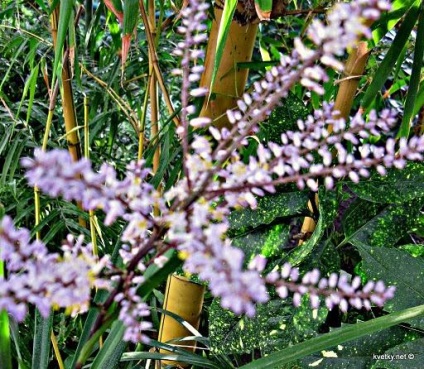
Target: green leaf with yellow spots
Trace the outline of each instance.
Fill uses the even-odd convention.
[[[362,268],[369,279],[376,280],[383,280],[386,285],[392,285],[396,286],[396,292],[394,298],[390,300],[385,304],[384,309],[390,312],[395,312],[407,308],[417,306],[424,303],[424,258],[411,256],[407,251],[384,247],[372,247],[362,244],[357,244],[356,246],[362,258],[363,262]],[[424,318],[422,317],[409,322],[419,329],[424,329]]]
[[[342,244],[351,243],[355,245],[362,244],[373,246],[387,247],[395,245],[414,225],[418,218],[421,209],[424,204],[424,200],[420,198],[412,201],[400,204],[380,205],[361,200],[355,201],[346,213],[342,222],[345,238]]]
[[[356,184],[352,183],[347,186],[359,197],[368,201],[378,203],[388,203],[390,204],[401,203],[415,199],[424,197],[424,163],[410,163],[402,170],[392,169],[388,171],[387,176],[384,177],[373,175],[370,180],[360,182]]]

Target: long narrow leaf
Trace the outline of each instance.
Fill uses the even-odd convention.
[[[37,309],[35,315],[35,329],[33,346],[32,361],[32,368],[43,369],[48,369],[51,345],[50,338],[50,334],[52,327],[53,317],[53,313],[50,314],[48,318],[43,318]]]
[[[414,6],[410,9],[402,23],[391,46],[379,67],[374,77],[372,82],[366,91],[361,104],[364,109],[368,108],[385,83],[401,53],[419,16],[419,5],[414,3]]]
[[[118,320],[112,325],[112,328],[103,346],[94,360],[91,366],[91,369],[111,369],[116,368],[119,362],[127,344],[123,339],[125,328],[124,324]]]
[[[8,314],[6,310],[0,310],[0,368],[5,369],[12,369],[11,355],[10,332],[9,323],[9,319]],[[4,278],[4,263],[0,258],[0,278]]]
[[[211,83],[209,87],[209,91],[212,91],[213,87],[220,64],[225,46],[230,28],[234,14],[237,4],[237,0],[227,0],[225,2],[221,20],[220,22],[218,35],[217,40],[216,51],[213,71],[211,79]]]
[[[414,107],[417,97],[418,90],[421,77],[421,71],[423,63],[424,49],[424,4],[421,4],[421,9],[418,22],[418,27],[414,52],[413,64],[405,106],[404,113],[400,129],[397,136],[400,137],[408,137],[410,132],[411,122],[413,116]]]
[[[68,29],[69,24],[73,10],[74,2],[76,0],[68,0],[64,1],[60,1],[59,15],[58,26],[57,41],[55,47],[55,55],[53,69],[53,80],[59,78],[60,74],[58,68],[61,63],[62,59],[62,53]],[[54,85],[54,83],[51,84]]]
[[[414,4],[420,3],[420,0],[394,0],[391,5],[391,10],[387,13],[383,14],[379,20],[373,25],[373,29],[372,38],[375,46],[384,36],[388,32],[392,29]]]
[[[355,324],[348,327],[344,327],[323,335],[289,347],[258,360],[243,366],[239,369],[262,369],[280,367],[291,362],[330,347],[382,330],[420,316],[424,316],[424,304],[416,307],[410,308],[365,322]]]

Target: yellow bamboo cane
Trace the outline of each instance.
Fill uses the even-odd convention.
[[[223,10],[215,6],[214,9],[214,14],[206,52],[205,69],[200,82],[200,86],[209,88],[211,97],[205,101],[199,116],[212,118],[214,126],[220,127],[227,126],[230,124],[226,115],[226,111],[235,107],[238,98],[241,97],[244,91],[248,76],[248,69],[241,69],[237,67],[237,63],[246,62],[251,60],[258,28],[258,24],[249,23],[243,26],[234,19],[231,23],[226,43],[213,86],[211,85],[216,55],[216,48],[220,23],[222,18]]]
[[[168,311],[177,315],[196,329],[199,327],[205,287],[184,277],[175,275],[172,275],[168,277],[164,303],[164,310]],[[176,339],[194,335],[189,330],[171,316],[162,314],[159,332],[159,341],[165,343]],[[185,341],[181,343],[173,343],[174,346],[179,346],[189,351],[194,351],[196,346],[195,341]],[[161,366],[172,365],[186,366],[184,363],[162,360]],[[161,353],[169,353],[169,351],[164,350],[160,350]]]

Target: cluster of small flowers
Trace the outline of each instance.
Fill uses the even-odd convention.
[[[159,193],[145,179],[150,174],[150,170],[146,169],[143,162],[132,163],[128,166],[126,176],[122,181],[118,180],[116,172],[112,166],[103,163],[98,174],[93,171],[89,160],[83,159],[75,163],[65,150],[53,150],[49,153],[36,149],[33,159],[27,158],[22,159],[22,166],[27,169],[26,177],[30,185],[35,186],[52,197],[62,196],[67,200],[80,202],[85,210],[102,209],[106,215],[105,224],[110,225],[120,216],[129,223],[123,233],[122,240],[128,243],[128,247],[121,250],[121,255],[126,263],[130,261],[148,237],[147,232],[153,225],[153,219],[149,216],[154,207],[160,210],[165,209],[165,205]],[[140,270],[145,269],[140,264]]]
[[[380,174],[385,175],[385,168],[403,168],[408,160],[422,161],[424,149],[424,136],[399,140],[399,150],[395,150],[396,142],[394,138],[387,138],[385,146],[377,146],[365,142],[372,135],[388,133],[396,121],[394,111],[385,110],[379,115],[372,111],[367,121],[359,114],[352,118],[348,127],[344,119],[337,118],[337,111],[333,111],[331,104],[324,104],[323,110],[317,110],[304,121],[298,120],[298,131],[287,131],[281,135],[281,144],[270,142],[258,145],[255,155],[250,156],[248,164],[241,161],[239,151],[234,149],[225,162],[218,168],[212,164],[221,158],[219,148],[213,152],[211,144],[205,137],[195,136],[191,145],[193,153],[187,157],[186,163],[190,180],[196,184],[194,190],[201,190],[203,185],[207,182],[203,190],[208,198],[224,195],[227,207],[249,206],[253,207],[257,204],[253,195],[263,196],[265,191],[273,193],[276,185],[294,182],[302,189],[306,186],[315,191],[318,185],[316,180],[319,176],[325,178],[325,185],[330,190],[333,186],[335,181],[345,176],[356,183],[360,177],[369,178],[369,169],[375,167]],[[349,153],[342,142],[351,142],[356,151]],[[181,182],[179,191],[180,197],[184,195],[185,182]],[[216,175],[217,181],[208,181],[211,171]],[[217,130],[211,127],[214,137],[219,139]]]
[[[150,315],[149,307],[141,298],[137,293],[137,284],[116,295],[114,300],[120,304],[119,320],[123,322],[126,328],[123,339],[126,341],[130,341],[135,343],[142,342],[147,343],[149,339],[143,332],[150,330],[152,328],[152,324],[144,319],[146,317]],[[131,283],[134,284],[138,281],[134,277]]]
[[[390,6],[389,1],[355,1],[348,3],[337,3],[328,15],[326,24],[319,20],[314,20],[311,25],[307,34],[316,48],[312,49],[308,48],[299,38],[295,40],[295,48],[291,56],[281,56],[280,65],[274,67],[266,73],[265,77],[262,81],[254,83],[254,91],[250,94],[246,92],[238,102],[238,109],[227,111],[229,121],[235,125],[232,131],[231,138],[238,132],[244,138],[248,133],[257,130],[257,124],[265,119],[275,106],[279,105],[282,98],[286,97],[288,92],[293,85],[299,81],[307,88],[321,94],[325,93],[320,82],[326,81],[328,77],[324,69],[315,62],[320,61],[325,65],[341,71],[344,66],[336,59],[347,50],[345,49],[351,48],[360,37],[364,36],[369,37],[371,32],[365,23],[377,19],[382,11],[388,10]]]
[[[30,303],[36,306],[44,317],[48,316],[52,308],[66,308],[70,313],[74,314],[86,311],[90,302],[91,289],[95,287],[109,288],[108,282],[97,277],[101,270],[108,267],[109,261],[107,257],[97,260],[92,254],[90,246],[82,246],[82,239],[75,240],[72,236],[68,236],[66,243],[62,248],[63,254],[49,253],[46,246],[40,241],[30,242],[30,232],[26,229],[16,229],[11,218],[5,215],[0,224],[0,258],[7,264],[8,276],[0,279],[0,310],[6,309],[17,321],[22,321],[27,313],[27,304]]]
[[[187,6],[182,11],[182,26],[178,27],[178,31],[184,36],[184,40],[178,43],[177,47],[174,51],[174,54],[181,57],[181,68],[173,71],[175,75],[182,75],[181,101],[182,105],[182,124],[177,131],[183,138],[188,124],[187,116],[195,112],[195,107],[189,104],[189,95],[196,97],[204,96],[208,93],[208,89],[204,87],[192,87],[192,84],[199,81],[204,70],[203,66],[198,64],[191,66],[191,63],[204,58],[205,54],[204,50],[198,47],[208,39],[207,31],[207,27],[205,23],[207,19],[207,11],[209,7],[208,3],[201,0],[191,0]],[[210,119],[204,118],[193,118],[189,123],[195,127],[205,126],[210,123]]]
[[[292,267],[289,263],[285,263],[280,272],[274,271],[266,276],[267,282],[276,286],[276,291],[281,298],[287,298],[289,292],[293,293],[293,303],[296,307],[300,305],[302,296],[308,294],[312,308],[318,308],[320,303],[320,297],[325,297],[325,303],[327,308],[331,310],[338,305],[342,312],[347,312],[349,304],[357,309],[363,308],[370,310],[372,304],[382,307],[387,300],[393,298],[395,290],[395,286],[386,287],[383,281],[374,282],[369,280],[361,290],[361,278],[356,275],[350,283],[347,274],[338,275],[333,273],[327,278],[320,278],[320,273],[318,268],[308,272],[300,279],[299,269]]]
[[[169,227],[167,234],[167,241],[176,245],[181,255],[185,258],[184,269],[191,273],[197,274],[201,279],[209,282],[208,287],[213,295],[221,298],[222,307],[228,308],[238,314],[245,314],[249,316],[255,316],[255,303],[262,303],[269,300],[264,281],[256,271],[244,270],[244,255],[241,250],[232,246],[226,235],[228,228],[228,223],[225,216],[229,208],[219,207],[213,207],[211,203],[202,198],[191,206],[190,215],[185,212],[173,212],[166,217]]]

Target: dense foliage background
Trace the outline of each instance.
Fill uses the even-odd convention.
[[[173,52],[182,37],[179,33],[181,3],[161,0],[145,3],[151,17],[155,18],[155,29],[148,32],[140,16],[133,14],[135,29],[127,33],[128,19],[122,23],[104,4],[119,2],[70,1],[69,20],[51,17],[62,2],[4,0],[0,6],[0,211],[13,217],[17,226],[30,228],[33,236],[39,233],[51,252],[57,251],[68,233],[81,234],[98,245],[98,253],[118,260],[124,221],[119,221],[110,226],[104,226],[104,214],[100,211],[90,214],[74,203],[41,195],[39,206],[34,199],[34,190],[28,186],[19,163],[22,157],[32,156],[36,147],[75,149],[76,156],[89,155],[96,169],[105,161],[114,166],[121,177],[130,161],[142,157],[154,170],[148,180],[157,188],[170,189],[182,176],[182,147],[163,92],[160,88],[157,109],[147,103],[152,95],[150,77],[153,66],[149,56],[148,35],[153,36],[159,68],[171,103],[178,114],[180,107],[181,80],[171,72],[180,65]],[[238,316],[220,306],[219,300],[206,293],[199,331],[192,330],[200,348],[193,354],[173,348],[179,360],[201,368],[260,367],[307,368],[313,365],[324,368],[424,368],[424,315],[386,329],[389,319],[362,332],[357,328],[366,322],[424,304],[424,167],[422,162],[408,164],[404,170],[389,169],[385,178],[372,171],[371,178],[357,183],[345,177],[330,191],[320,184],[318,192],[319,203],[311,210],[306,204],[315,197],[311,190],[300,190],[294,185],[282,185],[277,193],[259,198],[257,210],[244,209],[231,213],[229,235],[234,245],[243,250],[247,261],[260,254],[268,258],[268,270],[288,261],[303,273],[317,267],[323,274],[338,273],[361,276],[362,282],[379,279],[397,287],[396,296],[382,308],[338,310],[312,309],[306,297],[297,308],[290,297],[283,300],[270,290],[271,300],[257,308],[256,318]],[[131,368],[154,367],[152,360],[162,357],[150,347],[161,347],[157,340],[166,276],[174,272],[185,274],[177,255],[152,278],[152,284],[143,298],[151,305],[151,345],[124,343],[118,325],[112,325],[104,334],[104,338],[85,351],[93,313],[72,317],[59,310],[45,320],[32,308],[22,324],[6,319],[4,311],[0,323],[0,367],[39,368],[73,368],[80,354],[90,368]],[[423,133],[424,86],[421,73],[424,48],[424,8],[420,1],[394,0],[390,11],[372,26],[374,36],[368,43],[371,52],[352,105],[352,114],[361,108],[366,115],[373,109],[396,108],[398,121],[390,135],[398,138]],[[250,69],[247,90],[283,55],[292,51],[295,37],[302,36],[314,16],[324,20],[332,1],[317,0],[287,1],[284,14],[260,24],[252,59],[238,67]],[[299,84],[251,137],[243,153],[246,162],[259,143],[273,141],[326,102],[335,101],[343,75],[329,69],[324,95],[320,96]],[[61,35],[69,65],[68,73],[71,95],[67,97],[63,83],[55,99],[55,70],[64,56],[53,46],[60,42]],[[306,236],[300,231],[306,215],[316,221],[316,229]],[[414,354],[407,360],[383,361],[383,354]],[[125,34],[131,38],[127,58],[122,65],[123,41]],[[66,105],[72,103],[74,127],[66,123]],[[337,341],[339,329],[347,334],[349,342]],[[374,136],[371,140],[383,147],[386,138]],[[105,297],[99,292],[94,299],[99,303]],[[40,208],[40,223],[36,225],[35,218]],[[408,317],[399,314],[397,323]],[[268,357],[268,363],[256,359]],[[58,27],[58,37],[51,31]],[[324,337],[322,341],[307,340]]]

